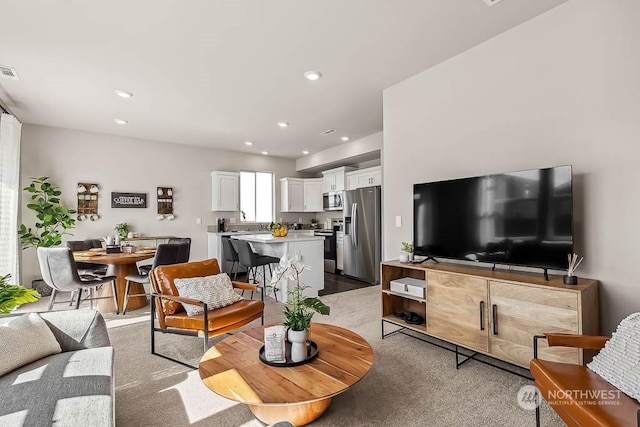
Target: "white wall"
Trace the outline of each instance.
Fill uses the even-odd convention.
[[[33,125],[24,125],[22,130],[21,175],[22,187],[28,185],[31,176],[50,176],[52,183],[63,190],[63,202],[70,208],[76,208],[76,187],[78,182],[95,182],[99,184],[99,221],[77,222],[69,240],[79,240],[114,234],[114,224],[125,222],[144,235],[172,235],[192,238],[191,260],[205,259],[207,254],[206,232],[208,225],[215,225],[217,216],[229,218],[230,212],[211,212],[211,187],[210,172],[216,170],[237,171],[241,169],[275,172],[276,186],[276,217],[293,222],[302,217],[307,221],[313,214],[280,214],[280,178],[287,176],[298,176],[295,170],[295,160],[209,149],[198,147],[114,136]],[[147,209],[111,209],[110,196],[111,191],[147,193]],[[158,186],[173,187],[175,221],[156,221],[156,190]],[[23,250],[21,258],[22,282],[28,284],[40,274],[34,249]],[[22,222],[33,225],[35,217],[22,200]],[[202,224],[196,224],[196,218],[202,218]]]
[[[640,44],[640,3],[636,0],[572,0],[483,44],[384,91],[384,137],[382,161],[384,170],[384,259],[397,258],[401,240],[412,240],[412,187],[414,183],[565,164],[573,164],[577,251],[586,257],[577,274],[600,280],[602,333],[610,333],[624,316],[640,309],[640,282],[638,268],[640,233],[640,166],[640,56],[637,49]],[[403,216],[403,228],[394,227],[395,215]]]

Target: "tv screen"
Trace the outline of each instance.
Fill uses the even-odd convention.
[[[571,166],[556,167],[418,184],[414,184],[414,254],[420,256],[428,256],[480,262],[558,269],[567,269],[567,254],[573,253],[573,228],[572,177]]]

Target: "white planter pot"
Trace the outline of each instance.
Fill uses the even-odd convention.
[[[399,256],[399,262],[406,263],[409,261],[409,254],[402,252]]]
[[[304,360],[307,356],[307,345],[306,345],[309,334],[308,335],[308,330],[300,331],[294,331],[289,328],[288,335],[288,339],[291,344],[291,358],[292,362],[299,362]]]

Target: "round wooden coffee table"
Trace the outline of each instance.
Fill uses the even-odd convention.
[[[258,353],[263,344],[264,326],[239,332],[221,341],[209,349],[200,361],[199,372],[202,380],[209,389],[226,398],[247,404],[255,416],[264,423],[270,424],[286,420],[297,426],[306,425],[319,417],[330,405],[332,397],[344,391],[364,377],[373,363],[373,350],[366,340],[349,330],[328,324],[312,323],[310,330],[312,340],[318,345],[319,351],[318,357],[310,363],[294,367],[271,367],[259,361]]]

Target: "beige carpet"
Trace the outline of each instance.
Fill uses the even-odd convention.
[[[397,333],[382,340],[380,336],[380,301],[379,286],[362,289],[321,297],[332,309],[330,317],[315,315],[314,321],[334,324],[353,330],[368,340],[374,349],[375,359],[372,369],[364,379],[347,391],[335,398],[326,413],[311,425],[322,426],[534,426],[534,413],[521,409],[516,402],[516,395],[520,387],[531,382],[476,361],[470,361],[456,371],[454,353]],[[108,315],[109,334],[116,351],[116,418],[118,426],[212,426],[221,427],[262,426],[244,405],[219,397],[202,385],[197,372],[149,354],[148,308],[122,316]],[[160,351],[197,362],[201,354],[201,341],[194,338],[157,334],[157,342]],[[282,306],[272,301],[267,306],[266,323],[277,323],[281,321]],[[548,427],[564,425],[548,407],[543,407],[543,425]]]

